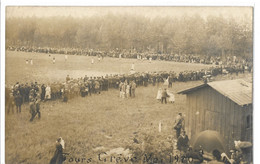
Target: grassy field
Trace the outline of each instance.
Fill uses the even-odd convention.
[[[6,84],[13,84],[18,81],[21,82],[30,82],[36,81],[40,83],[46,83],[56,81],[65,81],[65,77],[69,75],[74,78],[84,77],[85,75],[92,76],[99,76],[108,74],[129,73],[132,63],[135,63],[135,72],[143,72],[150,71],[148,72],[159,71],[174,71],[178,73],[185,70],[197,70],[210,67],[209,65],[182,63],[159,61],[153,61],[150,64],[149,61],[140,61],[136,59],[105,58],[98,63],[97,57],[82,56],[68,55],[68,61],[65,62],[65,58],[64,55],[56,54],[48,54],[34,53],[7,51],[6,56]],[[26,59],[33,59],[33,65],[26,64]],[[53,57],[55,57],[56,61],[54,65],[52,61]],[[94,64],[91,64],[92,57],[94,60]]]
[[[156,86],[138,87],[136,91],[136,97],[128,99],[120,99],[118,90],[113,89],[103,92],[99,95],[94,95],[84,98],[80,97],[72,99],[67,104],[59,101],[48,101],[41,104],[41,108],[42,118],[38,121],[37,117],[33,122],[29,122],[30,116],[28,104],[22,105],[22,114],[6,114],[5,136],[6,158],[6,164],[45,164],[49,162],[55,150],[55,142],[57,138],[61,136],[66,142],[65,151],[71,153],[65,163],[75,163],[75,158],[92,158],[92,163],[106,163],[98,161],[98,153],[107,151],[117,148],[130,148],[134,145],[138,148],[144,148],[144,150],[155,150],[161,153],[164,148],[172,149],[172,140],[176,134],[172,128],[174,123],[174,119],[178,112],[183,112],[185,115],[185,107],[186,97],[183,95],[177,95],[175,92],[202,83],[199,81],[182,83],[178,82],[173,84],[172,90],[175,94],[176,103],[172,104],[162,104],[155,99],[158,89]],[[94,70],[100,73],[124,72],[128,72],[132,62],[136,63],[136,71],[146,71],[165,70],[170,69],[178,71],[189,69],[199,69],[207,67],[202,65],[156,61],[152,63],[138,61],[133,59],[120,59],[105,58],[102,63],[90,64],[91,57],[75,56],[69,56],[69,62],[64,65],[63,55],[56,55],[56,64],[52,64],[52,60],[47,55],[26,53],[7,52],[6,61],[6,82],[10,84],[17,81],[26,82],[29,80],[37,80],[41,82],[45,82],[59,80],[63,80],[67,74],[74,76],[82,76],[88,72],[95,73],[97,72],[90,72]],[[25,65],[25,59],[33,56],[35,65]],[[144,146],[149,141],[155,144],[162,145],[163,148],[159,147],[149,147],[149,143]],[[158,125],[160,121],[162,124],[162,130],[160,134],[158,131]],[[217,78],[231,78],[230,76]],[[69,159],[74,159],[73,161],[69,162]],[[138,143],[133,141],[138,139]]]

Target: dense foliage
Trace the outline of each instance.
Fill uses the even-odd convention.
[[[208,16],[205,20],[198,15],[188,16],[182,16],[181,18],[167,17],[160,17],[150,18],[142,16],[132,15],[117,15],[110,14],[103,16],[94,16],[81,18],[67,17],[51,17],[39,18],[35,17],[19,18],[8,18],[6,21],[6,46],[24,46],[45,47],[68,48],[77,48],[101,50],[122,49],[140,52],[187,54],[218,55],[239,55],[244,56],[249,54],[252,55],[253,48],[252,25],[252,21],[246,17],[238,21],[232,18],[225,18],[221,16]]]

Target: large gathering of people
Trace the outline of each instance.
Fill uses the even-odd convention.
[[[193,54],[185,54],[169,53],[165,53],[157,52],[159,53],[149,52],[138,52],[135,50],[127,50],[123,49],[123,50],[116,49],[108,51],[95,50],[91,49],[69,48],[64,48],[42,47],[36,47],[16,46],[8,46],[6,50],[13,51],[32,52],[36,53],[57,54],[76,55],[93,56],[97,56],[100,58],[106,57],[121,58],[132,58],[142,60],[151,60],[149,61],[155,60],[172,61],[176,62],[195,63],[209,64],[224,65],[228,65],[232,63],[234,63],[238,65],[241,65],[250,66],[252,62],[252,59],[230,55],[226,57],[214,56],[203,55]]]
[[[64,82],[56,82],[45,84],[44,83],[40,84],[36,82],[26,83],[17,83],[11,86],[6,86],[6,99],[7,113],[14,112],[14,108],[16,107],[17,114],[21,112],[21,106],[25,103],[29,103],[32,116],[31,120],[33,120],[36,115],[40,116],[40,105],[39,101],[57,100],[61,100],[66,103],[68,100],[79,96],[83,97],[90,96],[93,94],[99,94],[103,91],[107,91],[112,88],[119,89],[119,97],[126,98],[135,97],[135,93],[136,87],[141,86],[146,86],[151,85],[159,87],[162,82],[167,87],[172,87],[172,83],[177,81],[182,82],[201,80],[205,82],[209,81],[210,77],[216,76],[222,74],[232,74],[245,73],[246,71],[251,72],[251,68],[232,66],[219,66],[211,67],[208,69],[204,69],[196,71],[183,71],[177,74],[176,72],[172,71],[168,72],[164,71],[158,72],[137,72],[130,74],[112,74],[104,76],[98,77],[89,77],[87,76],[75,79],[71,78],[68,74]],[[166,97],[169,97],[170,102],[174,103],[174,96],[172,92],[167,91],[161,91],[160,95],[156,97],[163,102],[167,103]]]
[[[36,117],[41,118],[41,110],[40,112],[41,103],[48,101],[61,101],[65,103],[74,98],[79,97],[89,97],[93,95],[98,95],[105,91],[112,89],[117,89],[119,93],[118,97],[122,99],[136,98],[136,91],[137,87],[146,87],[150,85],[158,87],[158,92],[156,98],[162,104],[167,104],[167,100],[171,103],[175,102],[174,92],[170,91],[174,82],[184,82],[201,80],[205,83],[209,82],[211,77],[219,75],[234,74],[238,75],[239,73],[252,72],[252,65],[251,61],[237,59],[236,57],[232,58],[227,58],[227,60],[223,61],[218,57],[201,58],[200,56],[192,55],[155,54],[142,53],[120,52],[114,51],[106,52],[89,50],[71,49],[64,49],[25,47],[8,47],[8,50],[15,51],[36,52],[54,54],[65,54],[65,61],[69,60],[67,55],[79,55],[98,56],[99,62],[103,57],[132,58],[136,58],[139,60],[165,60],[169,61],[193,63],[214,64],[208,69],[182,71],[178,73],[174,71],[142,72],[134,72],[134,63],[129,74],[112,74],[104,76],[87,76],[76,78],[71,78],[68,74],[63,82],[41,83],[36,82],[24,83],[16,82],[16,84],[8,86],[6,85],[5,91],[6,95],[6,106],[7,114],[14,113],[21,113],[23,104],[28,104],[31,117],[29,121],[32,122]],[[189,146],[189,139],[185,131],[184,118],[180,112],[175,121],[174,128],[176,132],[176,144],[179,151],[184,152],[187,156],[196,157],[199,161],[203,160],[203,150],[192,150]],[[59,143],[57,145],[55,154],[51,161],[51,162],[59,160],[63,161],[61,154],[62,154],[62,149]],[[32,58],[31,60],[26,60],[26,64],[33,64]],[[55,64],[55,56],[52,59],[53,64]],[[93,57],[91,63],[94,64]],[[61,141],[59,138],[57,144]]]

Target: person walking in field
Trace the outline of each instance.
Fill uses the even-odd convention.
[[[31,115],[30,122],[33,121],[34,116],[36,111],[35,106],[35,100],[34,95],[35,93],[33,89],[30,91],[29,100],[30,113]]]
[[[56,60],[55,61],[55,57],[53,57],[53,64],[55,64]]]
[[[38,118],[40,119],[41,117],[40,108],[40,104],[41,98],[40,93],[37,93],[36,99],[35,102],[36,111],[35,116],[38,114]]]
[[[32,122],[36,115],[38,114],[38,116],[39,120],[41,116],[40,109],[40,104],[41,98],[40,93],[35,93],[33,92],[35,91],[31,92],[30,97],[30,104],[29,102],[30,108],[31,117],[30,121]]]

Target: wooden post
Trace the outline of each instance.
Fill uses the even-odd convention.
[[[161,120],[159,123],[159,134],[161,131]]]

